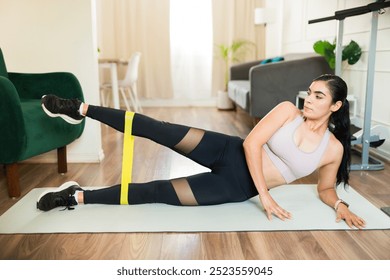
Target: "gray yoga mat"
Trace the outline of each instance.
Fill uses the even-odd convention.
[[[77,205],[73,211],[61,211],[60,207],[47,212],[43,212],[36,209],[36,200],[46,188],[35,188],[0,217],[0,233],[4,234],[21,233],[66,233],[129,232],[194,232],[257,231],[291,231],[314,230],[351,230],[344,222],[335,223],[335,210],[321,202],[316,191],[316,185],[284,185],[271,190],[271,194],[278,204],[293,214],[292,220],[282,221],[275,217],[270,222],[266,216],[257,197],[241,203],[233,203],[211,206],[197,206],[193,207],[173,206],[162,204],[132,205]],[[350,204],[350,209],[367,221],[367,229],[390,229],[390,217],[372,204],[350,187],[345,191],[343,187],[338,187],[338,195]],[[93,187],[83,187],[88,190]]]

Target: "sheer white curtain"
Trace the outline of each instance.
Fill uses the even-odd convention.
[[[211,0],[170,0],[170,34],[171,56],[171,71],[174,95],[175,99],[188,101],[189,102],[193,101],[206,100],[211,98],[211,88],[213,49],[212,36],[212,7]]]
[[[139,96],[143,99],[168,99],[172,98],[172,85],[170,67],[169,16],[170,10],[169,11],[170,0],[96,0],[97,6],[97,34],[100,51],[100,58],[119,59],[129,59],[134,52],[139,51],[142,53],[139,72],[139,78],[137,84]],[[119,75],[120,79],[124,75],[125,67],[119,67]],[[104,81],[109,81],[109,77],[104,77]]]
[[[214,56],[214,44],[230,44],[233,39],[245,39],[254,41],[258,33],[262,34],[256,42],[258,46],[260,57],[264,54],[264,27],[255,26],[253,22],[254,7],[262,7],[263,0],[114,0],[110,1],[102,0],[97,0],[98,38],[101,58],[117,58],[128,59],[134,51],[140,51],[142,55],[140,66],[138,86],[138,93],[143,100],[170,100],[173,96],[177,99],[190,100],[195,105],[201,105],[206,103],[196,101],[210,100],[224,85],[224,65],[222,60]],[[254,56],[249,59],[253,60]]]

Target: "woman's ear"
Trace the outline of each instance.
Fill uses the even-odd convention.
[[[342,106],[343,102],[342,104],[342,101],[338,101],[331,106],[331,111],[334,112],[338,111]]]

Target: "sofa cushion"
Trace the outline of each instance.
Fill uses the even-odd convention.
[[[230,80],[228,84],[228,94],[230,99],[231,99],[244,110],[249,111],[249,100],[250,82],[247,80]]]

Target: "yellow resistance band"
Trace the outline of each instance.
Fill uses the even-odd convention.
[[[132,125],[134,116],[134,112],[128,112],[127,110],[125,117],[125,122],[124,141],[123,145],[122,166],[121,191],[120,194],[120,204],[128,204],[128,193],[129,183],[131,182],[132,176],[133,155],[134,145],[134,137],[132,134]]]

